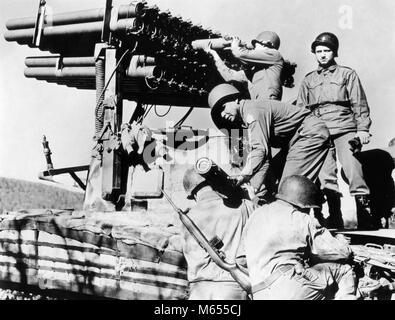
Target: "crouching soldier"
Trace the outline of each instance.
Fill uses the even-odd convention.
[[[284,179],[279,188],[276,201],[257,209],[250,217],[244,230],[244,243],[253,296],[254,300],[278,299],[291,300],[330,299],[356,299],[356,277],[350,265],[346,264],[352,256],[352,251],[345,243],[332,236],[328,230],[319,225],[318,221],[309,214],[310,208],[319,207],[323,198],[318,188],[308,179],[302,176],[294,175]]]
[[[225,255],[227,262],[232,263],[240,262],[245,265],[245,258],[244,253],[240,251],[239,246],[243,229],[249,215],[253,211],[252,202],[243,199],[238,205],[227,203],[208,183],[203,177],[196,172],[194,168],[190,168],[185,173],[183,179],[183,185],[189,199],[194,199],[197,204],[189,211],[188,215],[209,241],[215,237],[223,242],[221,250]],[[248,294],[242,288],[233,278],[229,272],[221,268],[213,261],[208,253],[202,248],[191,234],[186,229],[182,229],[183,243],[183,250],[188,269],[187,274],[188,280],[190,284],[190,300],[245,300]]]
[[[249,181],[255,190],[257,196],[262,198],[266,196],[267,190],[265,185],[271,158],[271,147],[286,149],[286,160],[282,174],[282,178],[295,174],[303,175],[314,181],[317,177],[329,149],[329,131],[323,122],[311,113],[308,109],[300,108],[290,104],[272,100],[242,100],[240,93],[236,88],[229,84],[220,84],[211,91],[208,98],[212,119],[219,129],[231,129],[246,126],[248,130],[249,143],[251,150],[247,156],[246,163],[238,179],[238,185]]]

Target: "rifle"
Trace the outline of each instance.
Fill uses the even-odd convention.
[[[362,291],[359,287],[360,292],[364,292],[363,297],[375,297],[386,300],[391,299],[391,294],[395,293],[395,246],[387,245],[382,246],[369,243],[365,245],[349,245],[354,255],[353,259],[355,264],[363,269],[363,274],[358,275],[359,278],[363,279],[365,274],[370,280],[367,282],[368,287],[364,288],[362,280]],[[373,279],[373,286],[368,282]],[[356,272],[358,269],[354,269]]]
[[[378,268],[383,269],[388,272],[394,273],[393,275],[395,279],[395,246],[386,245],[382,246],[375,244],[369,243],[365,245],[350,245],[351,249],[354,254],[354,261],[358,263],[373,266]]]
[[[251,285],[249,279],[247,270],[236,263],[230,263],[225,260],[224,253],[220,251],[218,247],[222,247],[222,242],[216,237],[210,242],[187,214],[189,212],[189,208],[184,211],[177,207],[165,191],[161,187],[161,190],[166,198],[173,208],[178,214],[181,221],[188,231],[194,238],[198,243],[210,256],[215,263],[221,268],[229,272],[233,278],[246,292],[251,293]],[[217,245],[213,244],[215,241]]]

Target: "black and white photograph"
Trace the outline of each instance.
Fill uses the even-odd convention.
[[[153,319],[203,319],[214,316],[230,319],[244,317],[257,300],[395,300],[395,2],[391,0],[199,0],[0,0],[0,300],[67,300],[152,301],[139,311]]]

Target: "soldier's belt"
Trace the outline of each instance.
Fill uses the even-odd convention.
[[[312,111],[313,111],[318,108],[326,107],[328,105],[344,107],[349,108],[351,107],[351,102],[348,100],[344,100],[346,101],[325,101],[313,104],[310,104],[305,107]]]
[[[282,265],[276,268],[274,272],[263,281],[252,287],[252,293],[254,294],[269,287],[270,286],[279,278],[284,274],[293,269],[295,265],[291,264],[285,264],[287,265]]]

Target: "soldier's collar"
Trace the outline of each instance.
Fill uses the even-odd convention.
[[[322,71],[327,70],[331,71],[332,73],[336,70],[337,66],[338,66],[336,62],[333,62],[331,65],[325,68],[323,68],[323,67],[319,65],[317,71],[320,74]]]

